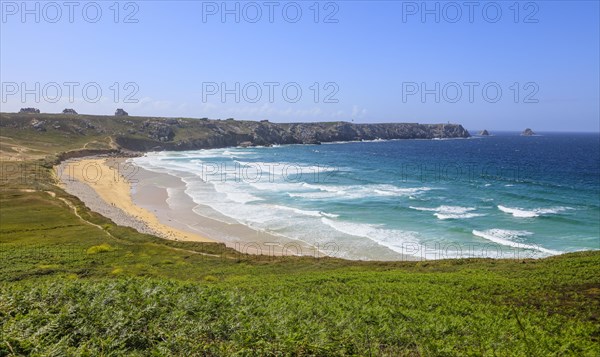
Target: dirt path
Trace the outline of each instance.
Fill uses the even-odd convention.
[[[105,140],[95,140],[87,142],[79,149],[86,149],[90,148],[88,146],[92,144],[99,144],[99,143],[108,145],[110,149],[117,149],[119,148],[112,137],[108,136],[103,139]]]
[[[118,238],[114,236],[109,232],[105,230],[102,226],[96,224],[85,219],[79,214],[76,206],[72,204],[69,200],[65,199],[66,198],[59,197],[58,199],[65,203],[73,212],[80,220],[87,224],[97,228],[101,230],[110,237],[114,239],[119,240]],[[46,191],[44,192],[48,193],[51,197],[56,198],[56,194],[54,192],[50,191]]]
[[[63,202],[72,210],[76,217],[77,217],[86,224],[97,228],[104,232],[108,236],[118,241],[124,241],[117,237],[116,237],[99,225],[89,221],[82,217],[79,213],[76,206],[70,201],[62,197],[58,197],[59,200]],[[173,250],[187,253],[220,258],[220,255],[206,253],[194,251],[181,248],[169,247],[165,247]],[[43,192],[39,191],[30,189],[22,189],[19,191],[28,193]],[[42,191],[49,195],[53,198],[57,198],[55,192],[49,191]]]

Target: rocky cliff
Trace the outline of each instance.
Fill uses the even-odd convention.
[[[38,131],[36,135],[59,136],[64,138],[70,136],[111,137],[120,148],[135,151],[166,150],[188,150],[245,145],[243,146],[285,144],[318,144],[324,142],[387,139],[423,139],[446,138],[465,138],[471,136],[460,124],[428,124],[406,123],[368,124],[356,124],[345,122],[299,123],[273,123],[266,121],[213,120],[205,119],[130,117],[48,114],[37,114],[34,119],[30,114],[1,113],[0,127],[22,130],[37,130],[31,122],[43,123],[45,131]]]
[[[178,122],[174,124],[168,124],[163,121],[154,121],[147,126],[154,129],[148,134],[151,140],[122,136],[117,138],[117,143],[121,146],[130,150],[187,150],[244,145],[245,146],[262,146],[278,144],[319,144],[323,142],[370,140],[383,139],[423,139],[446,138],[465,138],[471,136],[461,125],[449,124],[411,124],[401,123],[379,124],[353,124],[344,122],[326,123],[304,123],[282,124],[266,122],[244,122],[232,121]],[[202,132],[199,136],[189,135],[186,139],[172,134],[186,130],[190,133],[195,132]]]

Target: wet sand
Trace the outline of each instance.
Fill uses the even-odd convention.
[[[210,218],[196,213],[199,209],[208,209],[197,204],[184,192],[186,184],[179,178],[166,174],[151,172],[129,164],[126,158],[103,158],[95,157],[65,161],[56,167],[55,171],[63,188],[69,193],[78,197],[92,210],[112,220],[117,224],[134,228],[140,232],[155,235],[166,239],[201,242],[221,242],[243,253],[275,256],[288,255],[300,255],[322,257],[327,255],[326,251],[297,240],[253,229],[213,211]]]
[[[163,238],[177,240],[203,242],[210,242],[214,241],[196,233],[187,232],[165,224],[160,221],[156,215],[146,209],[135,204],[131,196],[131,185],[126,174],[120,170],[114,170],[118,167],[122,167],[126,159],[120,158],[89,158],[78,160],[69,160],[64,162],[56,168],[56,174],[67,192],[78,197],[91,209],[103,215],[118,224],[131,227],[143,233],[154,234]],[[160,200],[160,196],[152,199]]]

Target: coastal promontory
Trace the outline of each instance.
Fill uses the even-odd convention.
[[[204,119],[119,116],[71,115],[42,113],[35,116],[37,121],[44,122],[47,131],[43,135],[78,138],[82,136],[107,138],[120,149],[136,151],[185,150],[216,148],[244,145],[249,146],[262,146],[292,144],[317,144],[325,142],[403,139],[429,139],[462,138],[470,137],[470,133],[459,124],[382,123],[378,124],[356,124],[342,121],[306,123],[274,123],[267,121],[218,120]],[[0,127],[21,131],[31,130],[31,115],[12,113],[1,113]]]

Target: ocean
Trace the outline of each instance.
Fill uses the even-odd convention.
[[[400,140],[220,149],[178,152],[157,152],[133,159],[133,163],[148,171],[177,177],[185,182],[184,193],[196,203],[193,213],[229,224],[238,223],[276,237],[284,237],[315,247],[329,255],[349,259],[376,260],[382,249],[397,254],[397,258],[433,259],[483,257],[518,259],[543,257],[582,250],[600,249],[600,138],[598,134],[552,133],[528,137],[506,132],[487,137],[440,140]],[[171,201],[176,196],[173,189],[166,187]]]

